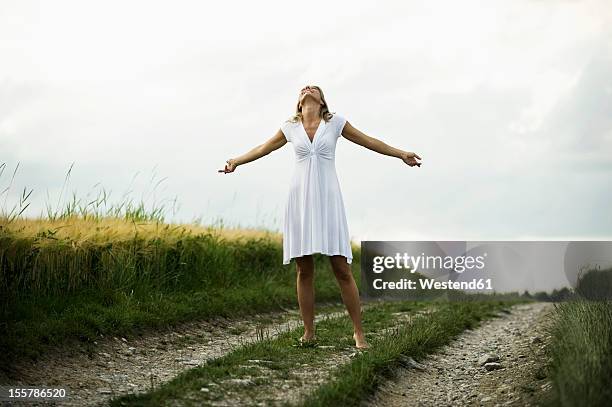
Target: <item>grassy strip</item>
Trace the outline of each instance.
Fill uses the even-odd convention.
[[[352,339],[352,325],[347,316],[323,320],[317,323],[317,335],[319,339],[319,348],[297,348],[292,346],[303,333],[303,328],[298,328],[281,334],[273,339],[264,339],[237,349],[221,358],[212,360],[201,366],[185,372],[148,394],[128,395],[112,400],[111,405],[115,406],[166,405],[176,402],[199,405],[225,399],[231,394],[232,399],[246,405],[253,404],[253,400],[271,402],[282,387],[292,383],[297,387],[305,380],[312,380],[311,376],[303,377],[312,369],[321,368],[333,361],[342,353],[346,359],[354,349],[354,343]],[[363,311],[363,322],[366,332],[371,333],[392,325],[395,318],[392,312],[410,312],[427,307],[429,303],[405,302],[375,304]],[[264,361],[260,366],[253,366],[253,360]],[[375,344],[371,334],[367,334],[370,341]],[[328,366],[327,370],[333,370],[333,366]],[[286,396],[288,389],[280,396]]]
[[[554,323],[551,328],[552,340],[548,350],[551,360],[548,370],[553,386],[553,390],[549,400],[543,404],[553,406],[597,406],[612,405],[612,388],[609,383],[612,376],[612,301],[589,301],[577,299],[556,305]]]
[[[512,304],[512,302],[498,301],[470,302],[453,302],[441,304],[441,308],[429,317],[416,319],[411,325],[402,327],[398,331],[378,342],[372,350],[334,372],[334,379],[321,386],[304,402],[304,406],[327,406],[331,405],[354,406],[360,405],[361,401],[373,393],[376,388],[388,377],[393,375],[393,371],[402,364],[403,358],[409,356],[416,360],[420,359],[446,344],[464,330],[474,328],[480,321],[494,316],[497,311]]]
[[[243,317],[271,311],[277,311],[284,307],[297,307],[294,289],[288,288],[275,290],[275,294],[265,298],[266,288],[264,284],[255,284],[248,289],[220,293],[202,292],[166,294],[161,292],[140,300],[118,293],[111,304],[94,292],[71,298],[47,298],[23,305],[23,313],[27,313],[28,318],[12,322],[0,337],[0,366],[4,369],[9,369],[12,361],[22,357],[35,358],[57,346],[67,346],[74,341],[91,342],[103,336],[115,335],[130,338],[152,329],[170,327],[180,323],[200,319],[210,319],[218,317]],[[326,296],[319,291],[317,299],[339,302],[339,293],[328,290]],[[321,307],[317,308],[322,311],[343,309],[343,305]]]

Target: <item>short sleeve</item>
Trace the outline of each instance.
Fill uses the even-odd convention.
[[[345,125],[347,120],[342,116],[338,114],[334,114],[334,117],[336,121],[336,136],[337,138],[341,137],[342,133],[342,131]]]
[[[292,124],[288,121],[286,121],[281,124],[280,128],[282,131],[287,141],[290,142],[292,141],[291,138],[290,124]]]

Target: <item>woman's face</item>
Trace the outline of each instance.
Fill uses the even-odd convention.
[[[317,103],[321,103],[321,96],[319,90],[315,87],[308,85],[306,86],[300,90],[299,99],[301,103],[305,98],[310,97],[314,99]]]

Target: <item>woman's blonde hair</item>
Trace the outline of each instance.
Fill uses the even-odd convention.
[[[319,86],[311,85],[311,88],[316,88],[320,94],[321,100],[323,104],[320,109],[320,117],[327,122],[332,118],[334,113],[330,112],[322,90]],[[287,120],[288,121],[295,123],[302,121],[303,117],[302,114],[302,110],[300,104],[300,97],[298,97],[298,101],[296,105],[296,112],[292,117]]]

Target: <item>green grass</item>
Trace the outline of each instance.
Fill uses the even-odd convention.
[[[0,232],[0,267],[7,294],[1,297],[0,324],[0,367],[7,368],[18,357],[35,357],[55,346],[75,340],[91,342],[101,334],[129,336],[145,329],[161,327],[196,319],[206,319],[220,316],[231,317],[297,307],[294,264],[282,266],[282,245],[275,241],[259,238],[228,242],[209,235],[186,236],[174,241],[135,239],[117,242],[112,245],[90,245],[75,249],[69,244],[55,244],[39,247],[34,241],[13,236],[9,231]],[[326,256],[316,254],[315,298],[319,302],[341,302],[340,291]],[[351,269],[359,285],[359,251]],[[37,284],[23,283],[37,280]]]
[[[553,385],[552,397],[547,401],[549,406],[607,406],[612,405],[612,387],[610,386],[612,378],[612,301],[591,301],[578,299],[555,305],[555,321],[551,328],[552,340],[548,350],[551,360],[548,369],[548,374]]]
[[[301,378],[295,371],[321,367],[343,349],[353,349],[352,325],[347,316],[324,320],[316,325],[320,348],[297,348],[292,346],[304,330],[300,327],[272,339],[268,339],[239,348],[224,356],[182,373],[169,382],[146,394],[128,395],[112,400],[111,405],[117,406],[169,405],[175,400],[187,405],[200,405],[223,399],[231,392],[236,398],[249,405],[260,401],[267,402],[270,389],[278,389],[280,384],[300,382]],[[506,306],[508,302],[489,301],[456,303],[408,302],[379,303],[363,311],[363,325],[372,348],[356,356],[346,365],[331,369],[332,378],[316,390],[304,405],[358,405],[394,367],[401,365],[402,355],[408,355],[417,359],[433,351],[467,328],[476,326],[479,321],[494,315],[494,311]],[[374,337],[372,333],[394,324],[393,312],[413,312],[433,304],[440,309],[429,315],[415,319],[412,325],[402,327],[387,335]],[[249,366],[249,360],[266,360],[264,376],[258,368]],[[247,385],[236,385],[227,379],[249,378],[251,382]],[[335,348],[324,348],[330,344]],[[202,392],[203,386],[209,392]]]

